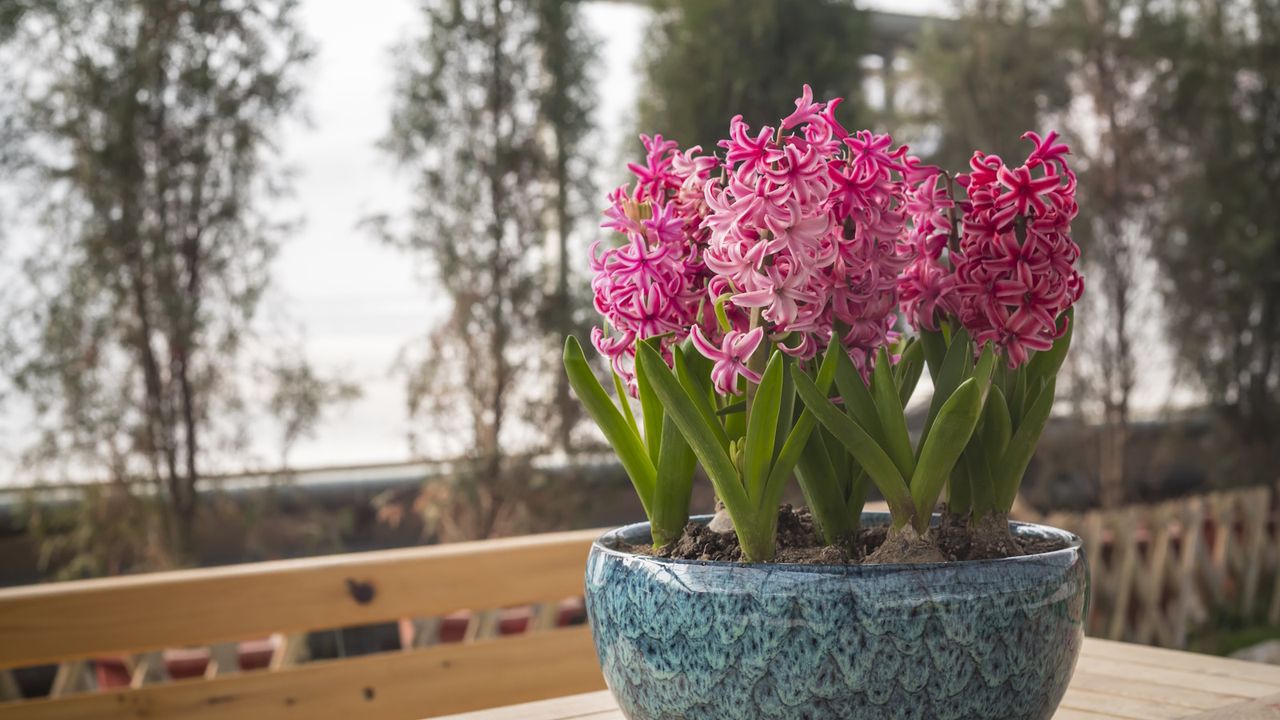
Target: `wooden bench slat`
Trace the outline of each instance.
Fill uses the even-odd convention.
[[[1069,708],[1061,708],[1053,715],[1053,720],[1129,720],[1115,715],[1097,713]]]
[[[1270,697],[1224,707],[1191,716],[1185,720],[1280,720],[1280,695]]]
[[[1060,707],[1097,713],[1132,720],[1176,720],[1184,717],[1190,712],[1188,708],[1156,701],[1099,693],[1077,688],[1073,684],[1066,692]]]
[[[1144,682],[1162,686],[1204,688],[1220,694],[1237,696],[1242,699],[1262,698],[1275,693],[1275,688],[1271,685],[1232,677],[1206,676],[1205,674],[1152,666],[1134,662],[1120,661],[1107,658],[1089,658],[1087,666],[1082,658],[1081,665],[1093,673],[1109,674],[1139,682]]]
[[[530,703],[488,710],[453,715],[438,718],[434,720],[572,720],[622,717],[617,705],[608,690],[561,698],[551,702]]]
[[[1092,657],[1107,658],[1120,661],[1222,677],[1226,677],[1271,685],[1280,688],[1280,666],[1276,666],[1235,659],[1104,640],[1098,640],[1090,653]]]
[[[585,559],[590,545],[600,531],[590,530],[503,539],[101,579],[0,589],[0,668],[24,666],[103,654],[249,639],[277,632],[297,632],[394,620],[404,617],[441,615],[461,608],[486,609],[561,599],[581,593]]]
[[[318,662],[272,672],[251,672],[199,681],[184,681],[133,690],[86,694],[64,698],[0,704],[0,715],[7,720],[147,720],[277,717],[287,716],[317,720],[349,720],[363,717],[408,718],[464,712],[490,706],[511,704],[603,689],[589,628],[576,627],[466,644],[437,645],[424,649]]]
[[[1188,712],[1192,710],[1216,708],[1241,701],[1241,696],[1213,692],[1204,688],[1177,687],[1136,681],[1127,677],[1120,677],[1090,672],[1082,668],[1076,671],[1071,682],[1071,687],[1103,694],[1159,701],[1185,708]]]

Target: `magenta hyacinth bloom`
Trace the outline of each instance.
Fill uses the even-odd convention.
[[[752,382],[760,383],[761,375],[748,367],[749,359],[759,346],[764,336],[764,330],[761,326],[745,333],[734,331],[726,333],[718,346],[706,338],[699,327],[694,327],[690,340],[695,349],[714,363],[711,375],[716,392],[725,395],[733,395],[738,393],[738,376],[743,377]]]
[[[634,394],[634,360],[637,340],[661,336],[660,350],[668,357],[670,345],[684,339],[695,322],[706,291],[708,274],[700,259],[700,245],[706,242],[702,219],[706,213],[702,188],[717,163],[714,158],[700,156],[697,147],[681,153],[675,143],[658,136],[641,136],[647,152],[645,164],[633,163],[628,166],[637,179],[633,190],[623,186],[611,192],[603,226],[626,235],[626,243],[602,250],[599,241],[592,246],[590,256],[594,308],[605,318],[605,326],[592,329],[592,343]]]
[[[1033,351],[1047,350],[1067,329],[1061,317],[1083,294],[1083,278],[1075,267],[1081,250],[1070,237],[1070,225],[1078,210],[1075,198],[1076,177],[1065,161],[1069,148],[1052,132],[1043,138],[1032,132],[1022,136],[1036,145],[1022,166],[1008,168],[999,157],[976,152],[971,162],[972,172],[958,178],[970,197],[964,208],[963,232],[952,258],[956,314],[977,343],[992,342],[1005,352],[1010,368],[1025,364]]]

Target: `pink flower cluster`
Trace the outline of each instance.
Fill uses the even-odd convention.
[[[637,182],[612,192],[604,226],[626,235],[626,243],[610,248],[591,247],[595,307],[607,322],[592,331],[593,343],[634,392],[634,358],[637,341],[659,337],[659,348],[667,355],[672,344],[689,338],[697,351],[715,362],[712,377],[718,393],[737,394],[739,378],[760,381],[752,357],[761,346],[778,348],[798,358],[810,359],[836,332],[864,374],[876,349],[894,342],[898,308],[917,329],[936,330],[942,317],[957,318],[979,344],[996,343],[1013,367],[1025,363],[1031,351],[1046,350],[1065,329],[1058,317],[1080,297],[1084,283],[1074,267],[1080,251],[1070,237],[1070,223],[1076,214],[1075,177],[1063,159],[1069,151],[1055,135],[1026,134],[1037,146],[1020,167],[1008,168],[998,156],[974,153],[970,172],[956,178],[968,197],[957,203],[947,174],[921,163],[887,135],[848,131],[834,118],[840,99],[816,103],[807,85],[794,110],[775,127],[750,128],[739,115],[731,121],[722,160],[694,148],[684,151],[660,136],[642,136],[646,162],[628,165]]]
[[[957,183],[968,191],[958,241],[943,260],[942,254],[952,233],[950,221],[943,219],[954,205],[946,193],[945,175],[926,180],[913,191],[912,207],[916,256],[899,281],[904,311],[917,328],[935,329],[939,313],[953,314],[970,333],[979,347],[990,341],[1004,352],[1011,368],[1025,364],[1032,351],[1047,350],[1067,328],[1060,316],[1082,296],[1084,280],[1075,267],[1080,251],[1070,235],[1070,225],[1078,210],[1075,198],[1076,177],[1064,161],[1069,149],[1053,131],[1043,138],[1030,131],[1024,137],[1036,145],[1023,164],[1010,169],[998,156],[975,152],[970,162],[971,173],[958,175]]]
[[[604,226],[625,234],[626,243],[600,251],[599,241],[590,250],[590,266],[595,275],[592,282],[595,309],[605,318],[609,332],[600,327],[592,328],[592,342],[634,393],[634,360],[637,341],[661,336],[660,349],[668,353],[671,344],[683,340],[698,320],[708,276],[701,260],[702,217],[706,214],[701,192],[717,162],[713,157],[700,155],[699,147],[680,153],[675,143],[658,136],[642,136],[647,155],[645,165],[631,164],[627,167],[637,178],[634,188],[620,187],[611,193]]]
[[[834,117],[840,100],[816,103],[807,85],[792,114],[781,120],[780,128],[764,127],[753,133],[739,115],[730,122],[730,137],[719,144],[725,151],[725,182],[706,184],[708,242],[703,261],[714,274],[708,286],[713,295],[728,294],[733,305],[759,318],[750,327],[763,326],[769,339],[794,356],[810,359],[837,331],[859,367],[879,347],[892,341],[897,307],[896,279],[908,259],[901,246],[906,220],[906,147],[893,148],[892,138],[865,131],[850,133]]]

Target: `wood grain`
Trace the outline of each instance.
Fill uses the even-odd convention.
[[[378,654],[349,659],[318,662],[272,672],[252,672],[194,681],[182,681],[127,691],[116,691],[0,705],[2,720],[124,720],[177,718],[196,720],[231,718],[305,718],[309,720],[350,720],[354,718],[413,718],[446,714],[603,689],[605,683],[599,671],[588,627],[576,627],[466,644],[444,644],[418,650]]]
[[[1075,675],[1054,720],[1280,720],[1280,695],[1274,688],[1280,681],[1280,667],[1087,638]],[[548,701],[462,714],[435,720],[623,720],[608,692],[598,692]]]
[[[106,654],[231,641],[271,635],[443,614],[462,608],[486,609],[555,600],[581,594],[585,556],[598,531],[592,530],[473,542],[94,580],[53,583],[0,590],[0,669]]]

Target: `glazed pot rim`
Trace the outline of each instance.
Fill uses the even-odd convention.
[[[614,528],[602,534],[593,541],[592,551],[620,558],[651,562],[659,565],[715,567],[808,573],[879,574],[888,572],[909,571],[917,572],[934,569],[976,568],[1032,562],[1039,563],[1048,560],[1066,560],[1081,553],[1083,542],[1079,535],[1048,525],[1010,520],[1009,525],[1014,534],[1057,538],[1067,543],[1066,547],[1046,552],[1004,558],[920,563],[839,564],[753,563],[732,561],[665,558],[622,550],[613,546],[624,536],[642,533],[649,538],[649,522],[638,522]],[[889,512],[869,512],[862,513],[863,526],[888,525],[890,518]],[[705,524],[711,520],[712,515],[699,515],[688,518],[693,522]],[[933,514],[935,524],[941,517],[937,514]]]

